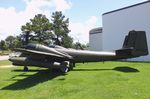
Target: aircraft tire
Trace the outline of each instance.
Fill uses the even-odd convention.
[[[64,66],[60,68],[60,71],[63,73],[65,73],[69,71],[69,68],[66,66]]]

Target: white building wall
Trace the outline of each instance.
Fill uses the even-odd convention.
[[[101,51],[102,49],[102,33],[96,33],[94,34],[89,34],[89,49],[93,51]]]
[[[134,6],[124,9],[118,11],[105,14],[104,13],[102,17],[103,19],[103,50],[111,50],[118,49],[122,47],[124,41],[125,35],[127,35],[130,30],[134,30],[138,31],[139,30],[146,31],[147,37],[148,47],[150,51],[150,2],[148,2],[143,4],[135,6]],[[144,56],[137,58],[131,60],[142,61],[150,61],[150,55],[146,56]]]

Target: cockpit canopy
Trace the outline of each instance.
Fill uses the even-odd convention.
[[[30,43],[30,44],[24,46],[21,48],[29,49],[33,50],[40,47],[45,47],[42,45],[38,44],[34,44]],[[67,49],[61,46],[55,45],[50,45],[46,47],[52,48],[63,49]]]
[[[35,49],[37,45],[37,44],[28,43],[30,44],[26,45],[25,45],[20,48],[31,49]]]
[[[48,47],[53,48],[64,49],[66,49],[64,47],[56,45],[51,45]]]

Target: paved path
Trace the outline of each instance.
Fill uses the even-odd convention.
[[[7,56],[0,56],[0,60],[8,60],[9,58],[8,54]]]
[[[3,56],[0,56],[0,61],[3,60],[8,60],[9,58],[9,56],[7,55]],[[5,66],[0,66],[0,68],[10,68],[15,67],[17,66],[9,65],[3,65]]]
[[[10,68],[15,67],[17,66],[11,65],[3,65],[5,66],[0,66],[0,68]]]

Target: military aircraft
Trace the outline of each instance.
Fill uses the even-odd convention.
[[[81,50],[69,49],[59,46],[56,45],[46,46],[39,44],[29,44],[21,48],[17,48],[15,49],[15,53],[11,55],[10,56],[9,60],[11,61],[13,65],[22,66],[24,66],[24,70],[27,71],[28,69],[27,65],[28,66],[32,66],[43,67],[51,69],[58,69],[62,71],[63,72],[67,72],[68,70],[72,70],[75,65],[75,63],[90,62],[106,61],[123,59],[132,58],[141,56],[148,55],[148,49],[147,44],[146,35],[145,31],[130,31],[128,35],[125,38],[123,46],[121,49],[119,49],[112,51],[97,51]]]

